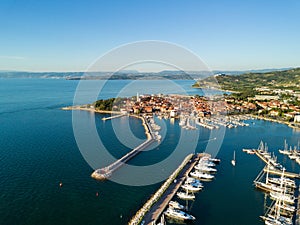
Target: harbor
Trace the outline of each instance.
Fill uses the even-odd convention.
[[[159,221],[164,220],[164,214],[168,215],[169,212],[174,214],[174,212],[181,215],[175,215],[175,219],[181,219],[182,214],[186,220],[187,219],[191,218],[193,221],[195,218],[185,212],[179,210],[185,208],[175,201],[171,201],[176,193],[179,198],[188,200],[195,199],[194,194],[188,194],[188,189],[185,195],[184,192],[178,192],[179,189],[185,187],[193,182],[198,183],[198,189],[194,186],[196,191],[201,190],[203,186],[200,181],[194,178],[188,176],[192,174],[191,172],[201,160],[205,158],[205,160],[210,159],[210,155],[206,153],[200,153],[198,154],[192,154],[188,155],[180,165],[170,176],[164,183],[156,192],[142,207],[131,219],[128,224],[131,225],[136,225],[140,224],[151,225],[158,224]],[[168,205],[169,207],[167,211],[165,211]],[[193,198],[188,198],[191,196]],[[213,163],[208,164],[212,165]],[[185,182],[185,185],[182,184]]]
[[[112,174],[115,171],[125,164],[127,162],[133,158],[152,144],[157,141],[160,141],[161,137],[158,133],[159,132],[156,131],[160,129],[158,125],[156,125],[153,119],[149,117],[145,116],[141,116],[138,118],[142,118],[143,124],[147,138],[147,140],[135,148],[119,159],[107,166],[103,168],[96,169],[91,175],[92,178],[99,180],[105,180],[109,178]],[[118,118],[124,116],[123,114],[119,115],[118,115],[110,117],[105,117],[101,120],[107,119],[111,119]]]
[[[299,189],[296,199],[296,192],[298,186],[295,180],[300,178],[299,174],[291,172],[287,172],[285,167],[280,164],[277,160],[277,158],[274,153],[272,154],[268,152],[268,148],[266,143],[261,142],[258,149],[243,149],[243,151],[249,154],[254,154],[258,156],[266,165],[258,175],[253,182],[256,188],[266,193],[272,202],[263,215],[259,217],[264,221],[266,225],[280,224],[278,225],[288,225],[299,224]],[[285,139],[284,150],[278,150],[285,155],[289,155],[298,153],[298,151],[291,151],[287,152],[287,144]]]
[[[271,165],[272,167],[268,169],[268,172],[272,174],[279,175],[283,174],[282,173],[282,168],[283,168],[281,164],[277,162],[277,158],[274,154],[272,155],[269,151],[268,153],[268,148],[266,144],[265,144],[261,141],[260,145],[259,145],[258,149],[243,149],[243,152],[245,152],[249,154],[254,154],[259,157],[262,161],[266,163],[266,165]],[[291,178],[295,178],[300,179],[300,174],[295,173],[291,172],[285,172],[285,176]],[[262,169],[266,172],[267,169],[266,168]]]

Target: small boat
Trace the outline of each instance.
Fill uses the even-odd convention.
[[[176,209],[178,209],[183,210],[184,208],[184,206],[180,204],[176,201],[170,201],[168,205],[170,205],[168,206]]]
[[[235,156],[235,152],[234,150],[233,159],[232,158],[231,163],[234,167],[236,164]]]
[[[164,216],[165,215],[168,217],[174,218],[180,220],[195,220],[195,217],[187,213],[177,209],[169,208],[164,212]]]
[[[180,199],[187,200],[194,200],[195,199],[195,195],[194,194],[190,194],[187,192],[177,192],[177,194],[176,194]]]

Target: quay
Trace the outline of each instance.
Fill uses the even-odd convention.
[[[145,128],[147,137],[147,140],[138,146],[122,157],[111,164],[103,168],[97,169],[91,174],[91,177],[98,180],[105,180],[109,178],[112,174],[112,173],[118,169],[138,154],[157,140],[157,136],[156,135],[152,130],[148,123],[147,118],[141,117],[139,117],[143,120],[143,124]],[[116,115],[119,117],[125,115],[123,114],[121,115]],[[114,118],[116,118],[115,115]]]
[[[171,200],[196,164],[202,157],[211,155],[204,153],[196,154],[196,155],[192,154],[188,155],[180,165],[171,175],[157,191],[142,207],[129,222],[128,225],[136,225],[140,224],[149,225],[154,225],[158,220],[165,209],[168,205]]]

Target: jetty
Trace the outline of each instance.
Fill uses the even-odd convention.
[[[205,156],[211,156],[205,153],[201,153],[199,154],[192,154],[188,155],[180,165],[171,175],[157,191],[142,207],[133,217],[129,222],[128,225],[139,225],[137,224],[151,225],[156,224],[162,214],[167,206],[185,180],[188,175],[200,159]]]
[[[105,180],[109,178],[112,174],[112,173],[118,169],[131,159],[151,145],[153,143],[158,140],[159,135],[156,135],[156,133],[152,131],[151,127],[148,123],[148,118],[142,117],[138,117],[143,120],[143,126],[145,127],[147,138],[147,140],[135,148],[119,159],[107,166],[103,168],[97,169],[91,174],[91,177],[98,180]],[[123,116],[123,114],[121,115],[117,115],[118,117]],[[115,115],[114,118],[116,118]]]
[[[116,118],[122,117],[128,114],[122,113],[124,114],[113,115],[115,116],[106,117],[102,118],[103,121],[110,120]]]
[[[252,152],[254,152],[254,154],[258,156],[261,160],[267,164],[269,163],[273,168],[269,168],[269,173],[272,174],[279,175],[279,177],[282,173],[282,171],[276,168],[278,165],[278,163],[274,162],[274,161],[267,158],[261,153],[262,152],[256,149],[252,149]],[[295,178],[300,179],[300,174],[290,172],[286,172],[283,174],[287,177],[291,178]],[[267,168],[264,168],[265,173],[267,170]]]

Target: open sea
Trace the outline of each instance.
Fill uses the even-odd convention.
[[[72,105],[79,81],[47,79],[0,79],[0,225],[125,225],[135,213],[159,187],[163,182],[142,186],[120,184],[112,181],[99,182],[89,176],[94,170],[86,161],[77,145],[72,126],[72,111],[61,111],[61,107]],[[243,153],[242,148],[256,148],[261,140],[268,143],[269,150],[278,156],[278,161],[285,165],[288,171],[299,173],[299,166],[288,158],[279,154],[278,149],[283,148],[284,138],[290,145],[296,145],[300,137],[300,132],[282,124],[256,120],[248,120],[250,126],[227,129],[217,156],[221,161],[214,181],[206,184],[204,190],[196,195],[196,200],[189,203],[190,212],[197,218],[194,224],[209,225],[263,225],[259,217],[265,213],[265,195],[254,188],[253,181],[265,165],[256,156]],[[131,132],[128,136],[133,136],[134,144],[141,142],[146,138],[141,120],[134,118],[124,117],[104,122],[100,119],[107,115],[94,114],[77,110],[76,115],[82,117],[81,129],[85,130],[92,124],[96,124],[97,131],[105,148],[115,157],[120,157],[130,150],[130,144],[126,144],[115,135],[116,126],[126,140],[126,132],[121,131],[129,124]],[[98,95],[99,99],[120,96],[132,96],[138,93],[156,93],[203,94],[200,89],[191,89],[192,81],[134,81],[107,81],[84,81],[86,85],[103,86]],[[137,166],[151,165],[167,158],[176,147],[181,136],[193,137],[193,131],[182,131],[177,121],[155,119],[166,131],[161,143],[151,151],[144,152],[135,157],[129,164]],[[149,172],[143,175],[145,181],[161,174],[168,175],[183,160],[182,156],[194,151],[201,152],[206,148],[211,130],[199,127],[196,148],[189,142],[183,143],[182,152],[166,170]],[[230,164],[234,151],[236,151],[236,168]],[[89,91],[87,87],[86,92],[81,92],[85,99],[89,99]],[[86,144],[90,149],[94,149],[96,145],[92,142]],[[121,167],[118,176],[123,176]],[[109,162],[98,162],[104,165]],[[61,181],[63,186],[59,187]]]

